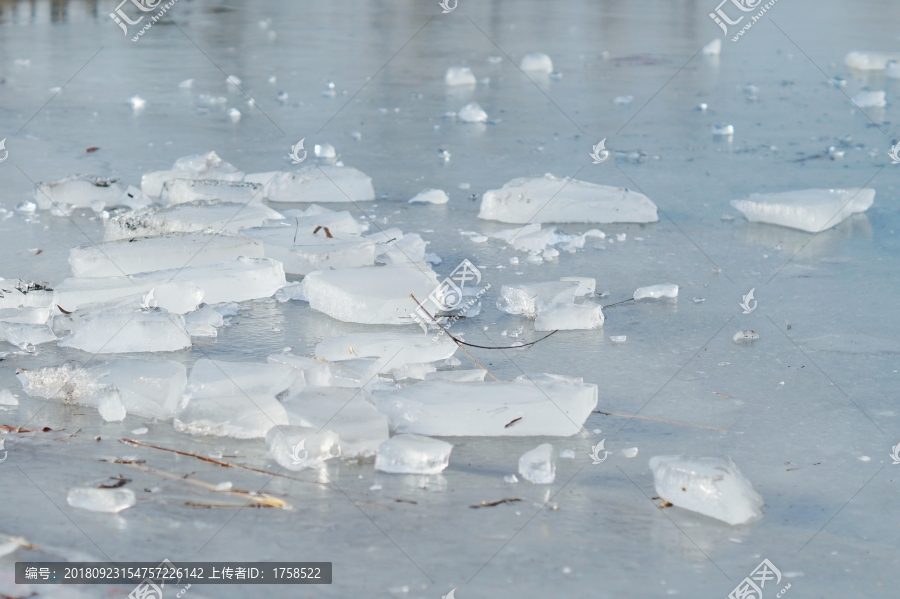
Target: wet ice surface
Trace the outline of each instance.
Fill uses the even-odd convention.
[[[453,324],[473,344],[506,346],[539,338],[529,320],[494,308],[502,286],[580,276],[596,278],[603,306],[628,299],[638,287],[666,281],[681,287],[680,300],[645,300],[607,308],[602,329],[561,332],[526,350],[469,350],[502,381],[545,372],[578,377],[598,386],[598,404],[578,436],[454,437],[449,466],[436,476],[376,473],[373,459],[334,459],[286,478],[224,468],[197,459],[116,442],[124,437],[276,472],[262,437],[248,440],[176,432],[171,422],[129,413],[123,422],[104,422],[96,408],[30,397],[15,376],[16,369],[86,363],[91,354],[47,342],[28,349],[0,343],[0,386],[18,395],[19,406],[0,405],[0,422],[38,431],[5,435],[0,502],[8,514],[0,531],[41,545],[3,558],[0,592],[10,595],[7,575],[15,558],[88,556],[92,559],[321,559],[335,562],[335,585],[315,589],[324,596],[439,597],[457,586],[456,597],[595,595],[602,597],[725,596],[765,557],[788,574],[798,596],[891,597],[900,580],[894,561],[898,539],[891,447],[897,444],[896,364],[896,168],[886,154],[897,135],[897,80],[884,77],[897,53],[895,7],[878,3],[777,4],[737,44],[724,37],[720,54],[698,54],[721,30],[707,17],[713,5],[686,12],[671,3],[656,2],[636,13],[599,3],[522,3],[493,12],[477,3],[440,16],[438,6],[396,11],[372,4],[300,6],[253,4],[244,12],[197,2],[171,9],[177,24],[254,98],[261,114],[177,28],[158,23],[135,45],[106,16],[113,4],[93,15],[79,2],[63,11],[41,2],[5,11],[2,105],[8,159],[0,165],[4,192],[0,216],[1,288],[15,278],[58,285],[70,276],[69,249],[88,243],[168,232],[265,227],[306,203],[220,204],[215,214],[181,203],[125,226],[113,210],[111,236],[91,204],[61,216],[15,209],[22,202],[36,202],[31,181],[52,183],[79,172],[139,188],[143,173],[171,170],[176,158],[215,151],[241,173],[293,172],[311,163],[314,143],[332,143],[343,162],[372,178],[374,201],[334,204],[358,220],[419,235],[444,262],[434,268],[440,282],[464,257],[481,266],[488,290],[479,317]],[[602,225],[605,238],[590,237],[577,251],[540,260],[489,236],[513,225],[477,218],[483,193],[518,178],[549,174],[644,193],[659,209],[659,223]],[[245,300],[226,314],[216,337],[191,337],[193,348],[137,358],[180,362],[190,368],[200,359],[256,363],[307,358],[303,372],[356,389],[365,368],[330,369],[312,357],[319,342],[340,335],[419,331],[415,326],[350,324],[333,319],[303,301]],[[657,509],[651,455],[730,456],[765,502],[762,519],[735,527],[678,507]],[[873,206],[818,234],[748,221],[728,203],[758,193],[864,187],[877,190]],[[284,497],[296,510],[201,509],[184,501],[217,501],[215,494],[102,458],[136,457],[155,469]],[[139,500],[116,516],[69,508],[67,492],[121,474]],[[559,460],[554,484],[508,483],[521,455],[544,442],[574,450],[575,460]],[[879,70],[853,71],[842,60],[851,50],[887,54]],[[545,52],[563,78],[517,69],[524,55]],[[463,64],[488,85],[446,86],[446,69]],[[441,117],[477,101],[491,122],[468,124]],[[9,292],[0,304],[48,309],[41,292]],[[426,188],[453,190],[447,205],[407,204],[408,199]],[[290,425],[322,427],[332,414],[311,412],[294,422],[288,398],[281,398]],[[886,107],[859,108],[850,101],[863,91],[885,91]],[[244,597],[243,587],[191,588],[198,597]],[[302,165],[291,165],[289,150],[304,135],[311,155]],[[604,137],[611,156],[595,166],[588,153]],[[554,223],[543,226],[576,237],[592,226]],[[745,315],[738,302],[753,287],[760,307]],[[595,465],[587,454],[605,437],[609,457]],[[473,510],[467,506],[514,497],[524,501]],[[63,84],[64,89],[19,134],[15,133]],[[756,331],[759,339],[734,344],[735,331]],[[289,587],[266,587],[270,597],[295,596]],[[395,53],[435,14],[436,18],[381,71]],[[502,48],[505,58],[466,18],[466,14]],[[710,135],[722,122],[733,126],[732,135]],[[99,587],[63,590],[96,597]],[[461,371],[478,368],[458,351]],[[136,95],[146,102],[139,113],[127,102]],[[620,453],[637,445],[642,451],[632,460]],[[233,106],[243,114],[236,124],[226,114]],[[480,245],[459,230],[486,237]]]

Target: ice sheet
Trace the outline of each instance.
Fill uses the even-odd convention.
[[[773,224],[815,233],[835,227],[855,213],[865,212],[874,202],[875,190],[870,188],[853,189],[811,189],[774,193],[752,194],[745,200],[732,200],[731,205],[742,213],[749,221]]]

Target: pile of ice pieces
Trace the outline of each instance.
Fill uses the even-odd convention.
[[[524,316],[535,320],[534,327],[537,331],[569,330],[598,328],[603,325],[604,319],[601,306],[587,299],[594,295],[596,286],[595,279],[586,277],[564,277],[557,281],[502,286],[497,304],[497,308],[506,313]],[[580,304],[575,302],[584,299]]]
[[[647,196],[630,190],[566,178],[560,179],[548,173],[543,177],[513,179],[500,189],[490,190],[484,193],[478,218],[516,224],[535,223],[649,223],[658,221],[657,207]]]
[[[850,189],[811,189],[774,193],[754,193],[744,200],[732,200],[731,205],[742,213],[751,222],[759,222],[778,225],[815,233],[834,227],[855,213],[865,212],[874,202],[875,190],[870,188],[854,188]]]
[[[662,498],[676,506],[721,520],[731,525],[738,525],[762,517],[763,500],[730,458],[703,458],[676,456],[655,456],[648,462],[653,473],[656,492]]]

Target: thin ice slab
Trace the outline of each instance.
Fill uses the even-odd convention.
[[[160,200],[163,204],[172,205],[185,203],[200,200],[218,200],[232,202],[245,203],[257,197],[261,198],[262,184],[239,181],[226,181],[214,179],[197,180],[191,179],[173,179],[165,182],[160,193]]]
[[[768,223],[815,233],[834,227],[855,213],[865,212],[874,202],[875,190],[870,188],[852,188],[850,189],[810,189],[777,193],[751,194],[746,200],[731,200],[731,205],[742,213],[751,222]]]
[[[154,198],[159,197],[166,181],[177,179],[214,179],[236,181],[241,181],[244,175],[232,165],[222,160],[215,152],[211,151],[207,153],[187,156],[178,159],[170,170],[151,172],[143,175],[141,184],[143,193],[147,196]]]
[[[634,300],[649,299],[659,299],[664,298],[673,299],[677,298],[679,289],[678,285],[667,283],[665,284],[657,284],[636,289],[633,295]]]
[[[156,206],[124,213],[109,220],[104,233],[104,241],[156,236],[172,233],[187,233],[202,232],[213,233],[228,232],[235,233],[244,228],[260,226],[267,220],[284,218],[282,214],[256,201],[252,201],[246,204],[213,200],[205,200],[164,207]]]
[[[400,434],[384,442],[379,446],[376,454],[375,469],[383,472],[409,474],[440,474],[449,464],[449,457],[453,446],[446,442],[418,435],[408,434]]]
[[[124,309],[107,309],[90,315],[82,322],[75,332],[62,339],[59,343],[59,347],[75,348],[93,354],[127,353],[136,352],[162,352],[175,351],[191,347],[191,339],[185,329],[183,316],[157,311],[147,312]]]
[[[89,511],[108,513],[117,513],[125,509],[132,507],[136,504],[136,497],[133,491],[121,488],[113,489],[107,489],[87,487],[75,487],[69,490],[67,497],[67,503],[72,507]]]
[[[173,420],[175,431],[198,435],[225,436],[241,439],[264,438],[270,429],[277,426],[285,426],[289,424],[287,414],[280,402],[270,395],[251,395],[242,394],[231,396],[222,396],[199,398],[191,398],[184,409]]]
[[[409,363],[426,363],[451,358],[458,348],[455,342],[444,336],[436,338],[418,333],[361,333],[329,338],[319,343],[315,349],[315,357],[330,361],[342,361],[360,358],[374,357],[383,359],[381,371],[385,372]]]
[[[315,234],[305,229],[301,231],[293,226],[270,226],[244,229],[240,233],[264,245],[265,256],[283,263],[286,273],[304,275],[319,270],[352,268],[375,265],[375,244],[361,236],[329,231],[328,236],[322,228]]]
[[[339,437],[334,431],[326,429],[320,430],[316,428],[301,426],[272,427],[265,436],[267,454],[281,466],[292,471],[300,471],[305,469],[318,467],[325,461],[342,455]]]
[[[121,204],[125,189],[113,179],[80,174],[67,177],[59,181],[47,183],[38,183],[34,191],[34,199],[40,209],[50,209],[55,204],[86,208],[97,207],[101,210],[106,206],[116,206]]]
[[[478,218],[516,224],[535,223],[649,223],[658,221],[656,205],[645,195],[630,190],[576,180],[560,179],[548,174],[543,177],[513,179],[500,189],[487,191],[483,196]]]
[[[308,166],[292,172],[284,172],[276,174],[264,173],[245,176],[245,181],[268,183],[264,190],[266,198],[272,202],[287,203],[302,202],[331,203],[375,200],[375,195],[371,178],[355,168],[332,166]]]

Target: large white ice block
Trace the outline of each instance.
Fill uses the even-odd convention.
[[[256,438],[263,438],[270,429],[276,426],[285,426],[289,424],[284,407],[273,396],[261,395],[249,396],[243,394],[232,396],[221,396],[190,399],[185,407],[175,418],[173,422],[176,431],[199,435],[227,436],[241,439]]]
[[[418,308],[410,297],[411,293],[421,302],[438,287],[437,275],[424,264],[400,264],[380,267],[365,267],[312,272],[301,281],[301,290],[311,307],[340,321],[370,324],[409,324],[413,322],[410,315]]]
[[[239,203],[245,203],[255,198],[262,199],[262,184],[239,181],[226,181],[214,179],[197,180],[193,179],[173,179],[165,182],[160,195],[160,202],[169,205],[180,204],[200,200],[218,200]]]
[[[181,269],[165,270],[125,277],[68,278],[54,289],[54,303],[69,312],[91,305],[144,294],[155,289],[154,297],[161,298],[160,291],[168,290],[175,294],[179,286],[190,286],[202,292],[202,301],[209,304],[243,301],[271,296],[286,283],[282,263],[266,258],[241,258],[204,266],[191,266]],[[201,298],[192,296],[191,301],[186,303],[181,301],[157,305],[173,312],[184,313],[195,310]]]
[[[322,341],[315,348],[315,357],[331,361],[343,361],[357,358],[374,357],[383,359],[381,372],[386,372],[410,363],[425,363],[448,359],[459,349],[455,342],[444,336],[435,339],[433,335],[427,335],[412,333],[361,333],[329,338]]]
[[[86,317],[74,332],[61,340],[58,345],[82,350],[86,352],[107,354],[113,353],[176,351],[191,346],[191,340],[184,327],[184,320],[182,316],[158,311],[147,312],[113,308],[99,311]]]
[[[301,391],[289,395],[282,400],[291,424],[318,429],[324,427],[336,433],[340,439],[341,454],[345,457],[366,457],[374,455],[379,445],[389,437],[389,426],[387,417],[376,410],[371,397],[365,390],[348,388],[324,387],[308,387]]]
[[[418,435],[402,434],[383,442],[378,448],[376,455],[375,470],[392,473],[421,474],[439,474],[449,465],[449,457],[453,446],[446,442]]]
[[[393,432],[443,436],[523,436],[536,435],[569,436],[578,433],[598,401],[597,385],[584,383],[579,379],[544,375],[532,377],[534,383],[524,378],[506,382],[482,382],[462,383],[440,380],[431,380],[392,392],[382,391],[375,393],[376,406],[380,412],[387,415]]]
[[[277,173],[265,187],[264,192],[267,199],[272,202],[306,202],[327,203],[375,200],[375,196],[371,178],[355,168],[332,166],[307,166],[296,171]],[[262,176],[257,178],[248,174],[244,181],[270,180],[269,177]]]
[[[252,201],[247,204],[205,200],[164,207],[157,206],[127,212],[110,219],[106,226],[104,237],[104,241],[156,236],[171,233],[182,233],[205,232],[210,233],[229,232],[234,233],[243,228],[261,226],[266,220],[283,218],[280,213],[256,201]]]
[[[653,456],[648,463],[654,475],[655,490],[659,496],[676,506],[721,520],[732,525],[741,524],[762,516],[763,499],[753,488],[752,484],[744,477],[730,458],[693,457],[675,456]]]
[[[213,150],[212,151],[208,153],[188,156],[178,159],[170,170],[151,172],[143,175],[141,185],[143,193],[147,196],[155,198],[160,196],[164,182],[175,179],[215,179],[237,181],[242,181],[243,173],[239,171],[232,165],[222,160]]]
[[[560,179],[548,174],[542,177],[513,179],[500,189],[486,191],[483,196],[478,218],[517,224],[534,223],[646,223],[658,221],[656,205],[645,195],[625,189],[576,180]]]
[[[194,266],[203,266],[235,259],[239,257],[260,258],[265,257],[262,244],[246,238],[223,234],[215,235],[200,233],[177,233],[156,237],[142,238],[131,240],[120,240],[79,246],[70,250],[69,261],[74,277],[112,277]]]
[[[338,364],[327,362],[313,358],[298,356],[288,353],[281,353],[268,356],[268,363],[288,365],[303,372],[306,383],[311,386],[343,387],[354,388],[362,387],[374,380],[378,372],[378,361],[372,358],[345,361]]]
[[[300,231],[292,226],[276,226],[242,229],[241,234],[263,244],[266,257],[279,261],[283,264],[286,273],[305,275],[318,270],[340,269],[374,265],[375,261],[375,244],[361,236],[342,233],[332,233],[333,237],[328,238],[323,230],[314,235],[312,229]]]
[[[121,204],[124,188],[113,179],[77,174],[65,178],[59,181],[47,183],[38,183],[34,191],[34,199],[40,209],[50,209],[54,203],[82,208],[89,208],[93,205],[99,207],[101,211],[105,206],[116,206]]]
[[[298,471],[308,468],[318,467],[325,461],[342,455],[340,440],[337,434],[331,430],[300,426],[272,427],[265,436],[267,454],[281,466],[292,471]]]
[[[775,193],[751,194],[746,200],[731,200],[731,205],[742,213],[749,221],[779,225],[815,233],[834,227],[853,214],[864,212],[874,203],[875,190],[870,188],[852,188],[850,189],[810,189]]]
[[[202,398],[222,396],[236,396],[244,394],[252,396],[260,395],[275,396],[298,382],[301,389],[305,385],[302,371],[283,364],[272,363],[232,362],[204,359],[199,359],[192,369],[186,393],[190,398]]]

